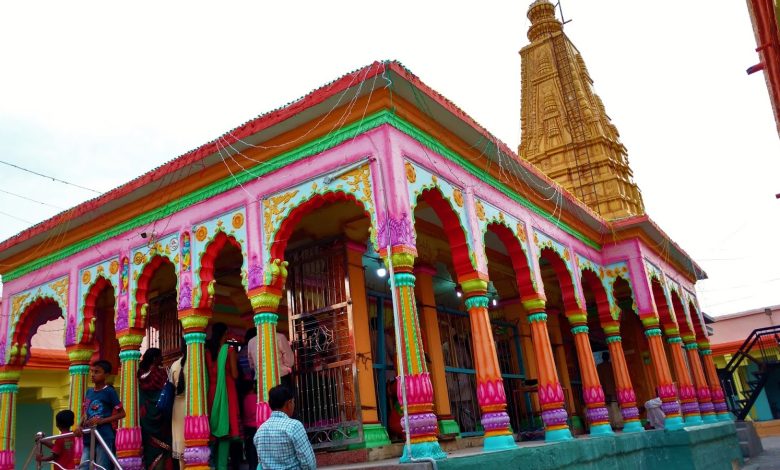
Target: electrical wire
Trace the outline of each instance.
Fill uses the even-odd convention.
[[[26,200],[37,203],[43,205],[51,207],[56,209],[63,210],[63,208],[55,205],[40,201],[12,192],[6,190],[0,189],[0,192],[3,193],[7,194]]]
[[[45,178],[61,183],[79,188],[85,190],[93,192],[97,194],[103,194],[102,192],[92,189],[73,183],[63,180],[31,170],[3,160],[0,160],[0,164],[1,163],[14,168]]]

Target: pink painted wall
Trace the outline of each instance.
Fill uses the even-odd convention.
[[[709,339],[710,343],[714,346],[718,344],[742,341],[749,336],[754,329],[777,325],[780,325],[780,305],[769,307],[771,313],[768,315],[763,308],[732,314],[716,317],[714,323],[710,325],[713,331],[712,335]]]

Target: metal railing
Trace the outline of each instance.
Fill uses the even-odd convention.
[[[96,428],[85,428],[82,432],[90,435],[90,451],[89,460],[80,464],[77,468],[83,468],[84,464],[88,463],[89,470],[93,470],[97,468],[101,470],[109,470],[95,463],[96,443],[100,445],[106,453],[116,470],[123,470],[116,457],[102,437],[99,432],[94,432]],[[72,437],[78,437],[74,432],[70,432],[51,436],[45,436],[43,432],[38,432],[35,436],[35,443],[22,468],[26,470],[35,456],[42,455],[42,448],[45,443],[53,443],[56,439]],[[71,470],[64,468],[54,461],[46,462],[41,462],[36,459],[36,470],[40,470],[43,463],[49,463],[53,466],[63,470]]]
[[[742,420],[746,417],[762,390],[769,376],[771,369],[778,367],[780,355],[780,325],[755,329],[745,340],[739,349],[723,369],[719,369],[718,373],[729,410],[736,415],[738,420]],[[740,377],[740,368],[754,363],[754,370],[744,369],[745,378]]]

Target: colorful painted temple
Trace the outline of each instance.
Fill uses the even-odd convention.
[[[209,431],[204,383],[204,345],[213,322],[226,322],[240,339],[248,328],[258,329],[258,417],[268,418],[267,390],[279,383],[276,332],[285,333],[295,353],[294,379],[299,415],[316,449],[381,447],[392,443],[395,397],[407,397],[411,446],[401,459],[446,457],[439,442],[445,436],[483,436],[484,451],[514,448],[517,440],[538,432],[548,441],[566,441],[579,434],[643,433],[644,401],[660,396],[669,431],[729,419],[694,288],[705,272],[648,217],[617,132],[594,89],[582,57],[563,33],[552,4],[539,0],[530,6],[529,44],[522,49],[522,141],[518,155],[397,62],[377,62],[344,76],[290,104],[252,120],[122,186],[49,219],[0,244],[0,273],[3,279],[0,354],[0,469],[13,468],[16,457],[15,430],[17,392],[31,355],[30,341],[42,325],[63,318],[70,379],[69,407],[77,411],[88,382],[88,363],[97,358],[109,360],[119,372],[114,381],[127,412],[116,434],[117,453],[125,468],[141,468],[136,373],[141,352],[149,346],[161,347],[167,362],[177,358],[184,342],[187,349],[186,465],[193,468],[207,468]]]

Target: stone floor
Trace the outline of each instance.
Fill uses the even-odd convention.
[[[759,456],[749,459],[745,464],[742,470],[780,470],[780,436],[773,436],[769,437],[765,437],[761,439],[764,451]]]

